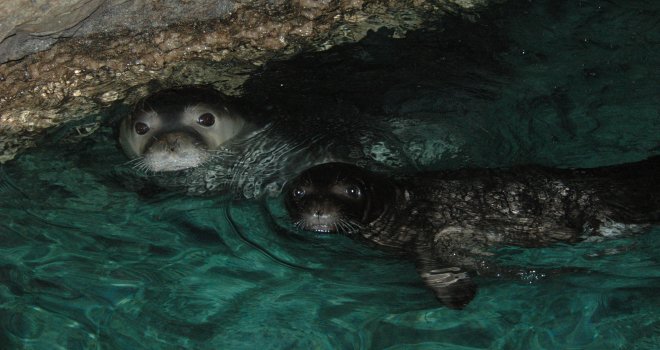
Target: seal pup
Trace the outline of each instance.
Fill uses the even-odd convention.
[[[507,169],[472,169],[432,172],[392,179],[356,166],[343,163],[327,163],[307,169],[286,185],[284,202],[293,222],[300,229],[322,233],[343,233],[355,238],[411,255],[422,279],[440,301],[451,308],[463,308],[474,298],[477,288],[469,275],[507,272],[487,262],[493,247],[505,245],[540,247],[559,242],[575,242],[592,237],[610,236],[617,232],[638,230],[649,224],[660,222],[660,156],[642,162],[591,169],[554,169],[535,166],[524,166]]]
[[[227,96],[209,87],[197,86],[186,86],[161,90],[139,101],[129,115],[122,120],[119,126],[119,143],[127,156],[137,162],[137,167],[148,172],[171,172],[196,167],[208,161],[212,155],[211,151],[216,150],[229,141],[256,129],[255,125],[242,116],[230,102]]]

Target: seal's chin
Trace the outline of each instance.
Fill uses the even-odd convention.
[[[204,163],[206,158],[200,155],[195,155],[194,157],[177,154],[154,153],[145,155],[144,160],[144,165],[148,171],[157,172],[171,172],[183,170],[196,167]]]
[[[179,138],[175,141],[164,139],[158,141],[151,145],[145,153],[143,160],[144,167],[149,171],[154,172],[169,172],[178,171],[199,166],[208,160],[210,156],[208,151],[196,145],[194,141],[186,138]]]

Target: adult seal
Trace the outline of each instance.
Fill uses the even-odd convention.
[[[469,276],[473,274],[503,273],[502,269],[488,261],[493,247],[505,245],[540,247],[559,242],[575,242],[593,237],[610,236],[621,232],[638,230],[649,224],[660,222],[660,156],[637,163],[590,169],[556,169],[533,166],[523,166],[506,169],[471,169],[425,173],[393,179],[345,163],[328,163],[309,168],[287,184],[285,195],[285,205],[294,224],[304,230],[326,233],[340,233],[412,255],[420,276],[441,302],[452,308],[463,308],[474,298],[477,288]]]
[[[312,165],[333,161],[341,161],[378,169],[393,169],[406,166],[408,161],[397,138],[385,132],[374,122],[357,119],[325,120],[322,124],[315,120],[290,118],[256,106],[251,106],[248,113],[240,113],[228,97],[210,87],[186,86],[159,91],[138,102],[128,116],[122,120],[118,128],[119,143],[131,161],[115,167],[114,174],[125,187],[146,194],[162,190],[183,192],[190,195],[205,195],[228,193],[240,198],[257,198],[263,195],[278,195],[286,181]]]
[[[200,86],[187,86],[161,90],[139,101],[134,107],[132,113],[122,120],[119,129],[119,143],[128,157],[135,160],[137,168],[150,172],[163,172],[176,171],[196,167],[208,161],[216,150],[229,141],[254,130],[255,126],[243,117],[230,102],[228,97],[212,88]]]

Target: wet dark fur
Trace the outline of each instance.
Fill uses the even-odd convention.
[[[426,173],[401,179],[396,181],[355,166],[341,163],[329,163],[310,168],[291,181],[287,188],[285,202],[292,219],[301,228],[314,231],[338,231],[379,245],[410,253],[414,256],[420,276],[435,293],[436,297],[449,307],[462,308],[470,302],[477,292],[468,272],[486,273],[497,269],[485,263],[490,248],[499,245],[538,247],[560,242],[575,242],[607,233],[607,225],[614,223],[629,224],[624,229],[635,230],[660,220],[660,156],[642,162],[591,169],[555,169],[533,166],[524,166],[507,169],[472,169]],[[343,220],[343,224],[335,226],[334,230],[320,229],[313,224],[321,214]],[[356,185],[360,187],[362,198],[349,200],[336,192]]]

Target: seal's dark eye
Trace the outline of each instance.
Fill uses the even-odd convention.
[[[212,126],[215,122],[215,118],[213,114],[209,113],[204,113],[198,117],[198,121],[197,121],[200,125],[210,127],[208,126]]]
[[[134,126],[135,132],[140,135],[143,135],[147,133],[150,129],[148,125],[144,123],[140,122],[136,122]]]
[[[362,195],[361,189],[357,186],[353,185],[347,187],[345,192],[349,197],[354,198],[356,199],[361,197]]]
[[[295,188],[292,193],[294,198],[298,199],[302,198],[305,194],[305,190],[302,188]]]

